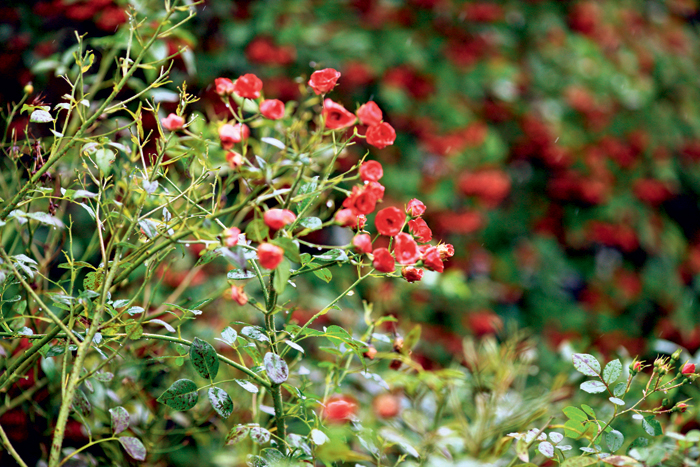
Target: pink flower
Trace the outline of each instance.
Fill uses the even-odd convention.
[[[413,199],[408,202],[406,209],[406,212],[408,215],[413,217],[420,216],[425,212],[426,206],[419,199]]]
[[[292,211],[285,209],[271,209],[266,211],[264,215],[264,221],[266,225],[270,228],[274,230],[278,230],[291,223],[296,220],[296,216]]]
[[[224,231],[224,242],[228,248],[237,245],[241,232],[239,228],[234,227],[230,227]]]
[[[373,126],[378,124],[381,122],[383,115],[381,110],[374,101],[370,101],[364,104],[357,110],[356,114],[363,125]]]
[[[687,375],[695,373],[696,365],[693,363],[688,362],[687,364],[686,362],[682,368],[681,372],[683,375]]]
[[[247,125],[238,123],[234,125],[228,124],[222,125],[219,129],[219,135],[221,142],[223,148],[227,150],[232,148],[235,143],[238,143],[249,137],[250,131]]]
[[[380,234],[388,236],[395,236],[402,230],[405,217],[405,215],[402,211],[395,207],[387,207],[378,212],[375,218],[375,226]]]
[[[244,161],[242,155],[236,152],[231,151],[226,153],[226,159],[232,169],[236,169],[242,166]]]
[[[393,257],[387,248],[378,248],[373,251],[373,266],[377,271],[382,272],[389,273],[395,271],[395,263]]]
[[[393,144],[396,137],[396,133],[392,126],[385,122],[369,127],[366,133],[366,139],[367,143],[380,149]]]
[[[216,93],[222,96],[228,96],[234,92],[234,87],[233,83],[230,79],[226,78],[216,78],[215,81]]]
[[[423,269],[412,267],[410,266],[402,268],[402,275],[406,281],[410,283],[420,281],[422,278],[424,273]]]
[[[341,73],[336,70],[331,68],[321,70],[317,71],[312,74],[308,83],[309,85],[314,91],[316,95],[324,94],[330,91],[334,88]]]
[[[233,87],[234,92],[241,97],[251,99],[256,99],[260,97],[260,92],[263,85],[262,81],[254,74],[245,74],[238,78],[234,84]]]
[[[269,99],[263,101],[260,105],[260,111],[263,116],[268,119],[273,120],[277,120],[283,118],[285,114],[285,107],[283,102],[277,99]]]
[[[161,120],[163,127],[170,131],[176,131],[182,128],[184,124],[184,118],[177,115],[171,112],[167,117]]]
[[[244,286],[240,286],[232,285],[230,291],[232,300],[238,303],[238,305],[242,306],[248,303],[248,298],[246,294],[243,289]]]
[[[372,243],[371,238],[369,234],[358,234],[353,238],[352,243],[355,248],[362,253],[370,253],[372,250]]]
[[[394,237],[395,242],[394,245],[394,252],[397,262],[402,265],[411,265],[416,263],[420,257],[418,246],[413,238],[409,235],[402,232]]]
[[[325,99],[324,104],[323,115],[325,119],[325,127],[332,130],[345,128],[351,126],[355,123],[356,119],[355,115],[348,111],[341,105],[334,102],[330,99]]]
[[[362,181],[367,182],[376,182],[383,177],[383,170],[382,166],[378,161],[369,160],[362,163],[359,170],[359,174]]]
[[[425,221],[421,218],[416,218],[409,221],[408,224],[410,232],[414,235],[419,242],[424,243],[429,242],[432,238],[432,232]]]
[[[272,270],[278,266],[282,260],[284,255],[284,251],[281,247],[268,243],[263,243],[258,246],[257,253],[259,262],[264,268]]]
[[[425,267],[429,269],[437,272],[442,273],[444,269],[444,265],[437,248],[433,246],[428,248],[425,252],[423,256],[423,260]]]

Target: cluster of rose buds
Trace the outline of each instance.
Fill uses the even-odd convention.
[[[450,244],[429,245],[432,238],[432,232],[422,216],[426,209],[425,205],[417,199],[411,199],[403,211],[396,207],[387,207],[377,212],[374,223],[379,234],[390,237],[393,245],[393,253],[387,248],[373,248],[371,236],[363,231],[367,215],[373,212],[383,196],[384,188],[379,182],[384,173],[380,163],[370,160],[362,163],[359,172],[363,185],[354,186],[350,195],[344,200],[342,209],[336,213],[335,221],[342,226],[357,228],[360,232],[351,241],[357,253],[372,255],[372,265],[379,272],[390,273],[395,271],[397,262],[402,268],[402,275],[409,282],[420,281],[423,276],[423,269],[419,266],[439,272],[444,270],[443,260],[454,255],[454,248]],[[407,226],[409,233],[404,232]]]

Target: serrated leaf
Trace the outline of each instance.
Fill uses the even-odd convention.
[[[572,358],[574,366],[576,370],[588,376],[599,376],[601,368],[600,364],[595,357],[589,354],[574,354]]]
[[[37,109],[32,112],[30,118],[30,122],[35,123],[45,123],[53,121],[53,118],[49,112],[45,110],[41,109]]]
[[[124,408],[119,406],[112,409],[108,409],[111,416],[111,422],[112,432],[114,436],[126,430],[129,426],[130,417],[128,411]]]
[[[622,445],[624,441],[624,437],[621,432],[613,429],[609,432],[605,434],[605,440],[607,445],[610,452],[614,452],[618,450]]]
[[[190,348],[190,359],[192,364],[197,372],[202,378],[211,380],[216,377],[219,367],[219,361],[218,356],[214,348],[207,342],[195,337]]]
[[[616,381],[620,376],[622,372],[622,366],[621,361],[617,359],[608,363],[605,367],[603,371],[603,379],[606,384],[610,385]]]
[[[208,392],[209,401],[214,409],[222,418],[227,419],[231,414],[233,410],[233,403],[229,395],[223,389],[216,387],[211,387]]]
[[[603,382],[599,381],[587,381],[580,384],[580,389],[588,393],[598,393],[605,392],[607,388]]]
[[[119,441],[122,446],[129,455],[136,460],[143,461],[146,459],[147,451],[145,447],[139,439],[134,437],[119,437]]]
[[[287,380],[289,375],[289,370],[287,364],[283,358],[276,354],[271,352],[267,352],[264,357],[264,363],[267,375],[274,384],[281,384]]]
[[[259,391],[258,387],[254,384],[246,380],[235,379],[235,382],[240,385],[243,389],[251,393],[255,394],[259,392]]]
[[[185,411],[194,407],[198,400],[197,386],[193,381],[185,379],[180,379],[171,385],[157,400],[159,402],[179,411]]]
[[[332,249],[319,255],[315,255],[314,257],[316,260],[329,262],[332,261],[337,261],[342,262],[348,260],[347,254],[343,250],[337,249]]]
[[[643,428],[650,436],[658,436],[663,434],[662,428],[660,424],[653,415],[644,417],[642,424]]]
[[[545,442],[540,443],[538,447],[539,452],[543,454],[544,456],[548,458],[552,458],[554,455],[554,448],[551,443],[545,441]]]
[[[251,426],[249,432],[250,437],[255,443],[260,444],[264,444],[270,441],[271,434],[268,430],[262,427],[258,426]]]
[[[84,277],[83,284],[84,288],[89,290],[96,291],[100,290],[101,288],[104,276],[101,272],[97,271],[91,271]]]

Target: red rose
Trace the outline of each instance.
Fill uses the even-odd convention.
[[[688,362],[687,364],[686,362],[682,368],[681,372],[683,375],[687,375],[695,373],[695,368],[696,370],[695,364]]]
[[[380,201],[383,199],[383,195],[385,191],[385,187],[379,183],[374,181],[370,181],[365,184],[365,190],[373,192],[378,201]]]
[[[243,158],[241,154],[234,152],[227,152],[226,157],[226,159],[232,169],[236,169],[242,166],[243,164]]]
[[[420,200],[416,199],[411,199],[407,205],[406,209],[406,213],[410,216],[414,217],[416,216],[420,216],[426,211],[426,206]]]
[[[409,235],[402,232],[397,235],[394,239],[395,240],[394,247],[394,252],[397,262],[402,265],[411,265],[416,263],[420,257],[418,246],[413,238]]]
[[[442,243],[437,246],[437,247],[440,257],[443,261],[448,258],[454,256],[454,249],[453,245],[449,244]]]
[[[292,211],[285,209],[270,209],[264,213],[264,221],[266,225],[270,228],[274,230],[278,230],[291,223],[296,220],[296,216]]]
[[[369,127],[366,133],[366,139],[367,143],[380,149],[393,144],[396,137],[396,133],[393,127],[385,122]]]
[[[419,242],[424,243],[429,242],[432,238],[432,232],[425,221],[421,218],[417,218],[409,221],[408,224],[410,232],[414,235]]]
[[[250,131],[247,125],[238,123],[234,125],[229,124],[225,124],[219,128],[219,135],[221,142],[223,148],[227,150],[232,148],[235,143],[239,143],[244,139],[248,138]]]
[[[378,248],[373,251],[373,266],[377,271],[381,272],[392,273],[395,269],[395,264],[394,259],[388,249],[384,248]]]
[[[239,237],[241,233],[240,228],[232,227],[225,230],[223,236],[224,234],[224,242],[227,247],[233,247],[238,243]]]
[[[245,74],[237,79],[234,85],[234,92],[241,97],[251,99],[255,99],[259,98],[263,83],[255,74]]]
[[[232,285],[230,291],[232,300],[236,301],[240,306],[242,306],[248,303],[248,298],[243,289],[244,286],[240,286]]]
[[[330,91],[334,88],[341,73],[331,68],[317,71],[312,74],[308,83],[312,88],[316,95],[324,94]]]
[[[275,269],[279,265],[283,258],[284,253],[283,249],[275,245],[268,243],[263,243],[258,246],[257,252],[259,261],[262,266],[267,269]]]
[[[353,238],[352,243],[354,247],[362,253],[370,253],[372,250],[372,243],[371,238],[369,234],[358,234]]]
[[[354,213],[352,209],[342,209],[337,211],[335,215],[335,221],[340,225],[344,227],[349,227],[354,228],[357,224],[357,214]]]
[[[222,96],[228,96],[234,92],[234,84],[230,79],[226,78],[216,78],[215,81],[216,93]]]
[[[389,207],[381,210],[376,214],[375,223],[377,229],[380,234],[388,236],[395,236],[402,230],[406,215],[402,211],[395,207]]]
[[[260,111],[263,116],[268,119],[275,120],[283,118],[285,114],[285,107],[283,102],[279,100],[275,99],[270,99],[268,100],[264,100],[260,105]]]
[[[441,260],[439,252],[436,247],[433,246],[428,248],[425,252],[423,256],[423,260],[425,267],[429,269],[437,272],[442,273],[444,269],[443,261]]]
[[[348,396],[340,396],[326,402],[324,410],[324,416],[331,422],[338,423],[342,423],[352,418],[357,411],[357,406]]]
[[[381,418],[391,418],[396,416],[400,413],[401,407],[399,398],[395,395],[386,393],[388,394],[381,394],[376,397],[373,402],[373,409],[377,416]]]
[[[367,182],[376,182],[383,177],[383,169],[381,164],[376,161],[370,160],[362,163],[359,170],[359,174],[362,181]]]
[[[412,267],[403,267],[402,270],[402,275],[407,282],[411,283],[419,281],[422,279],[424,273],[423,269]]]
[[[368,186],[362,187],[354,186],[351,195],[343,201],[343,207],[350,209],[356,215],[365,214],[369,214],[373,212],[376,206],[377,198],[375,191],[366,188]]]
[[[161,120],[163,127],[170,131],[176,131],[182,128],[184,124],[184,118],[177,115],[171,112],[167,117]]]
[[[325,99],[324,104],[323,115],[325,119],[325,127],[332,130],[345,128],[351,126],[355,123],[356,119],[355,115],[348,111],[341,105],[334,102],[330,99]]]
[[[364,104],[357,110],[356,114],[360,121],[364,125],[373,126],[379,124],[382,120],[383,115],[381,110],[374,101],[370,101]]]

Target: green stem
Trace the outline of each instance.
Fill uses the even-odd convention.
[[[59,467],[66,463],[68,460],[80,452],[92,446],[105,442],[118,440],[120,438],[112,436],[114,437],[100,439],[100,440],[93,441],[72,452],[68,455],[59,463]]]
[[[0,436],[2,439],[2,444],[7,450],[10,454],[21,467],[27,467],[27,465],[22,459],[16,451],[12,445],[1,425],[0,426]]]

